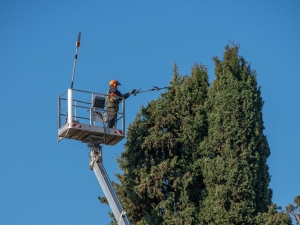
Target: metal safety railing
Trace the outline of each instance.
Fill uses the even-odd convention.
[[[106,94],[74,89],[68,89],[58,96],[58,130],[65,124],[75,122],[82,124],[87,124],[97,126],[101,126],[106,127],[109,119],[107,115],[108,114],[105,105]],[[119,106],[121,106],[117,113],[116,126],[115,128],[125,130],[125,99],[121,97],[116,97],[118,98]],[[98,97],[103,100],[103,106],[99,107],[94,107],[93,102],[96,97]]]

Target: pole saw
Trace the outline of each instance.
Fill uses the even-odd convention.
[[[74,58],[74,63],[72,75],[71,89],[73,88],[74,78],[76,67],[76,61],[78,57],[78,49],[80,45],[81,32],[79,32],[78,39],[75,46],[76,46],[76,52]]]
[[[144,90],[141,89],[133,91],[135,92],[130,93],[135,96],[138,94],[146,92],[154,91],[158,91],[164,89],[169,89],[169,87],[165,86],[161,88],[155,86],[154,85],[152,89]]]

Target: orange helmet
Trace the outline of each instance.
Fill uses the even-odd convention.
[[[120,85],[122,85],[116,80],[112,80],[109,82],[109,86],[115,88]]]

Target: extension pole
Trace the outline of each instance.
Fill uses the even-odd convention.
[[[74,78],[76,67],[76,61],[78,57],[78,49],[80,45],[81,32],[79,32],[78,39],[78,41],[76,43],[76,51],[74,59],[74,63],[72,75],[71,89],[73,88]]]
[[[154,86],[152,87],[154,88],[147,90],[141,90],[141,89],[136,91],[133,93],[131,93],[135,96],[138,94],[146,92],[154,91],[158,91],[164,89],[169,89],[170,87],[165,86],[161,88]]]

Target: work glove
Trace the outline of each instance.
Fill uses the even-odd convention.
[[[134,94],[136,91],[136,89],[132,89],[132,92],[131,90],[130,94]]]

